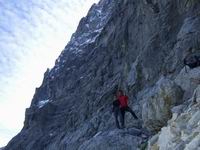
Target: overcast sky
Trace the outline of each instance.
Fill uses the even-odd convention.
[[[23,126],[25,108],[29,107],[36,87],[39,87],[43,78],[43,75],[47,68],[53,67],[55,60],[66,45],[77,26],[80,19],[87,14],[87,12],[92,4],[97,2],[100,0],[0,0],[0,147],[6,145],[9,140],[20,131]]]

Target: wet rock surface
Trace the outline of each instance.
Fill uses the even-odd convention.
[[[199,136],[198,132],[199,100],[199,90],[197,89],[193,99],[194,104],[188,107],[188,105],[195,89],[199,86],[199,68],[189,69],[187,73],[184,72],[183,58],[189,53],[195,52],[200,50],[200,18],[199,11],[200,5],[198,0],[150,0],[102,0],[97,4],[92,6],[87,16],[81,20],[76,32],[72,36],[71,40],[67,45],[64,50],[56,61],[54,68],[48,69],[44,75],[44,79],[41,86],[37,88],[30,107],[26,110],[24,126],[20,133],[10,141],[4,150],[54,150],[111,149],[139,149],[149,139],[149,149],[159,149],[182,148],[189,149],[198,148]],[[129,97],[129,105],[135,112],[141,121],[134,120],[129,114],[126,114],[126,129],[120,130],[116,129],[113,115],[111,111],[111,104],[114,99],[113,92],[118,88],[122,88]],[[154,134],[160,130],[160,134]],[[195,83],[191,81],[194,77]],[[174,129],[174,134],[170,131]],[[169,141],[165,143],[162,141]]]

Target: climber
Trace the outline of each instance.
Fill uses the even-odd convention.
[[[112,107],[112,111],[114,114],[116,125],[119,130],[120,128],[119,121],[118,120],[118,116],[121,115],[120,112],[121,114],[120,109],[119,105],[120,107],[120,103],[117,98],[115,94],[115,99],[112,104],[113,106]]]
[[[123,129],[125,126],[124,124],[125,112],[130,112],[135,119],[139,119],[138,118],[131,108],[128,106],[128,96],[124,95],[123,91],[122,90],[118,90],[116,94],[118,94],[115,96],[117,96],[119,103],[120,101],[120,107],[121,115],[120,119],[121,117],[121,123]]]

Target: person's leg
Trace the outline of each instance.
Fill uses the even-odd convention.
[[[115,109],[114,112],[115,120],[117,128],[120,128],[118,118],[119,110]]]
[[[125,126],[124,123],[125,111],[122,107],[120,110],[120,119],[122,128],[126,127]]]
[[[126,111],[130,112],[135,119],[139,119],[138,118],[134,112],[130,107],[126,107]]]

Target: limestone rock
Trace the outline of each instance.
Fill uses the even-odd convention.
[[[143,135],[135,130],[127,131],[119,131],[115,130],[115,124],[111,108],[114,98],[113,94],[117,88],[122,88],[129,97],[129,105],[143,122],[145,127],[155,132],[165,125],[172,115],[171,108],[176,105],[182,103],[182,93],[181,86],[186,96],[190,88],[190,82],[187,82],[188,78],[198,77],[197,68],[190,70],[188,74],[180,73],[183,66],[183,59],[190,49],[200,49],[200,20],[199,13],[200,5],[199,0],[111,0],[101,0],[98,4],[93,5],[89,11],[87,16],[81,20],[76,31],[69,42],[56,61],[55,66],[44,74],[44,79],[40,87],[36,89],[30,108],[26,110],[24,126],[20,133],[11,140],[5,148],[5,150],[64,150],[91,149],[98,149],[97,145],[102,145],[99,149],[114,149],[110,145],[117,144],[116,149],[135,149],[141,142]],[[196,128],[196,117],[198,120],[198,114],[192,106],[190,115],[185,111],[187,104],[181,104],[184,106],[174,109],[173,119],[180,118],[177,124],[179,130],[174,132],[172,136],[183,135],[183,139],[173,145],[181,149],[185,142],[189,148],[195,147],[198,143],[198,138],[191,143],[183,140],[184,138],[190,139],[184,129],[188,127],[187,132]],[[126,116],[126,126],[131,128],[136,127],[143,131],[141,124],[136,122],[128,113]],[[152,141],[154,149],[158,149],[161,146],[166,146],[159,135],[159,142],[154,142],[156,138]],[[171,133],[167,126],[162,132],[170,135]],[[195,98],[194,102],[199,102],[199,98]],[[169,137],[164,136],[167,140],[171,142]],[[122,148],[117,142],[121,141]],[[190,89],[196,88],[196,84]],[[199,95],[197,91],[194,97]],[[189,118],[190,124],[186,124]],[[191,138],[196,135],[195,131]],[[182,113],[182,117],[178,116]],[[149,133],[146,138],[151,135]],[[106,148],[102,144],[106,144]]]
[[[186,71],[186,68],[183,68],[179,74],[177,76],[175,80],[176,84],[178,85],[185,91],[184,96],[184,100],[186,100],[191,97],[194,90],[200,83],[200,67],[195,68],[193,69],[189,69],[188,66]]]
[[[198,150],[200,147],[200,105],[199,100],[196,104],[192,101],[189,102],[191,102],[183,112],[177,115],[177,113],[173,114],[174,117],[170,120],[168,121],[168,125],[165,127],[163,127],[160,133],[155,136],[158,136],[157,141],[153,143],[149,141],[148,148],[150,150],[154,150],[155,145],[161,150],[175,150],[173,149],[180,150]],[[198,87],[195,92],[199,92],[200,91],[199,87]],[[196,97],[199,98],[199,95]]]
[[[150,130],[156,132],[154,131],[159,131],[161,127],[163,127],[171,117],[172,116],[171,109],[174,106],[181,104],[182,100],[182,91],[174,82],[170,80],[165,78],[161,78],[156,84],[156,85],[148,90],[149,91],[145,96],[144,94],[142,113],[142,118],[144,122],[144,126],[148,128]]]
[[[193,102],[196,103],[200,103],[200,85],[198,85],[198,86],[194,92],[192,99]]]
[[[100,132],[95,135],[92,139],[83,143],[79,148],[79,150],[92,150],[94,149],[99,150],[103,150],[107,149],[112,150],[123,150],[121,149],[128,150],[137,150],[142,142],[142,138],[141,138],[137,136],[132,135],[131,132],[127,131],[121,131],[116,129],[116,130],[111,131],[107,132]],[[138,132],[137,130],[136,133]]]

